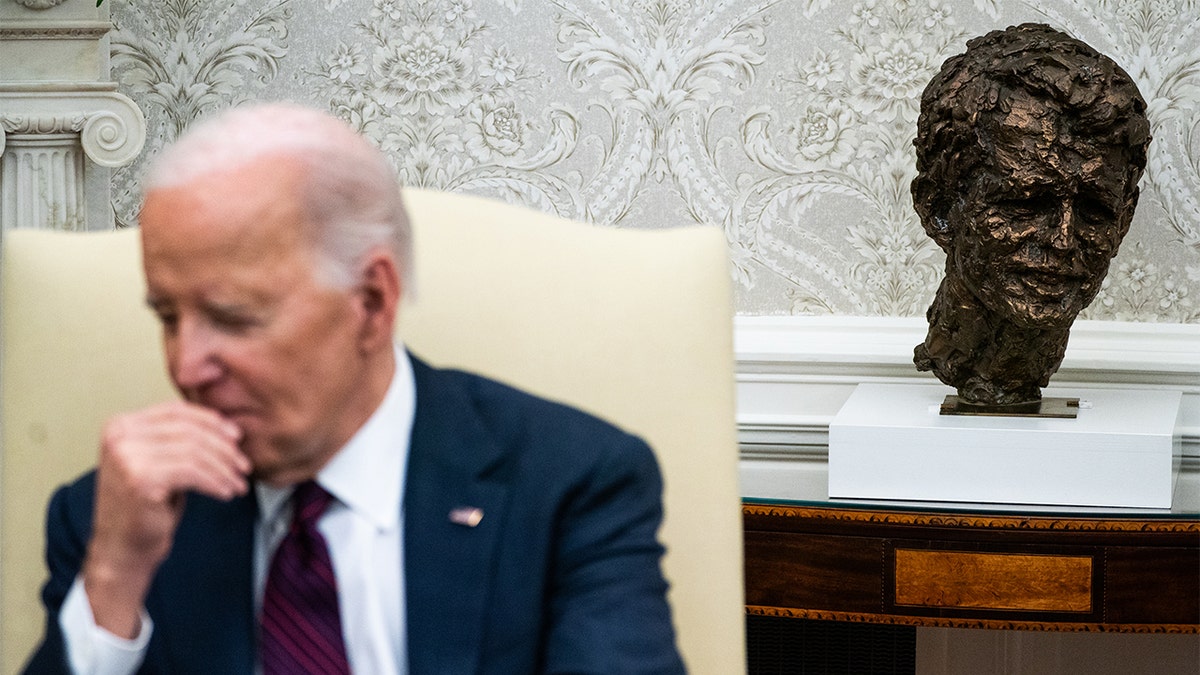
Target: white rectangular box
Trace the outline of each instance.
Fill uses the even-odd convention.
[[[1043,396],[1078,397],[1082,404],[1076,419],[939,415],[939,406],[952,389],[939,385],[859,384],[831,423],[829,438],[829,496],[839,498],[1161,508],[1170,508],[1181,459],[1182,440],[1177,428],[1182,393],[1177,391],[1085,390],[1073,391],[1046,389]]]

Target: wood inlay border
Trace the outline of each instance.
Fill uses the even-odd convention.
[[[749,615],[781,617],[802,619],[932,627],[969,628],[1004,630],[1078,632],[1144,633],[1151,634],[1200,634],[1200,625],[1188,624],[1127,624],[1080,622],[1045,622],[934,617],[863,613],[851,613],[821,610],[812,610],[748,605],[745,612]]]
[[[1200,519],[1138,519],[1123,517],[1111,517],[1081,518],[1014,515],[997,515],[930,513],[914,511],[886,511],[839,507],[834,508],[761,504],[743,504],[744,515],[774,518],[861,522],[868,523],[971,528],[1059,531],[1200,533]]]

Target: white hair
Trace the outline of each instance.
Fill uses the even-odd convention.
[[[405,290],[412,285],[411,231],[394,171],[384,155],[341,120],[314,109],[288,103],[267,103],[234,108],[193,126],[155,159],[143,180],[143,192],[184,185],[202,176],[238,167],[266,156],[277,155],[299,163],[303,172],[297,198],[314,231],[311,235],[319,260],[318,274],[329,284],[342,287],[354,284],[366,254],[381,246],[394,253]]]

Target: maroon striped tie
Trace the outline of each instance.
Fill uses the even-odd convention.
[[[312,480],[297,485],[292,499],[294,511],[290,527],[274,554],[267,580],[262,609],[261,656],[264,675],[333,674],[350,672],[343,639],[337,597],[337,587],[326,541],[317,529],[317,521],[333,498]]]

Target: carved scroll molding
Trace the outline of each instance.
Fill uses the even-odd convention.
[[[109,210],[106,197],[89,199],[89,161],[98,169],[104,170],[129,164],[138,156],[145,142],[146,126],[142,113],[129,98],[116,92],[112,83],[61,85],[0,85],[0,201],[3,229],[19,227],[74,230],[100,226]],[[101,178],[107,183],[107,172]]]
[[[108,21],[74,20],[73,21],[39,22],[25,22],[18,24],[12,24],[0,25],[0,39],[7,40],[36,40],[56,38],[63,39],[86,39],[97,40],[105,36],[111,30],[112,26]]]
[[[141,151],[146,138],[146,127],[144,115],[131,99],[113,90],[111,85],[92,91],[55,91],[51,88],[11,88],[0,85],[0,129],[7,136],[77,133],[87,158],[100,166],[112,168],[123,166],[133,161]],[[4,153],[5,141],[0,137],[0,153]]]
[[[49,9],[65,2],[65,0],[13,0],[18,4],[28,8],[37,10],[42,9]]]

